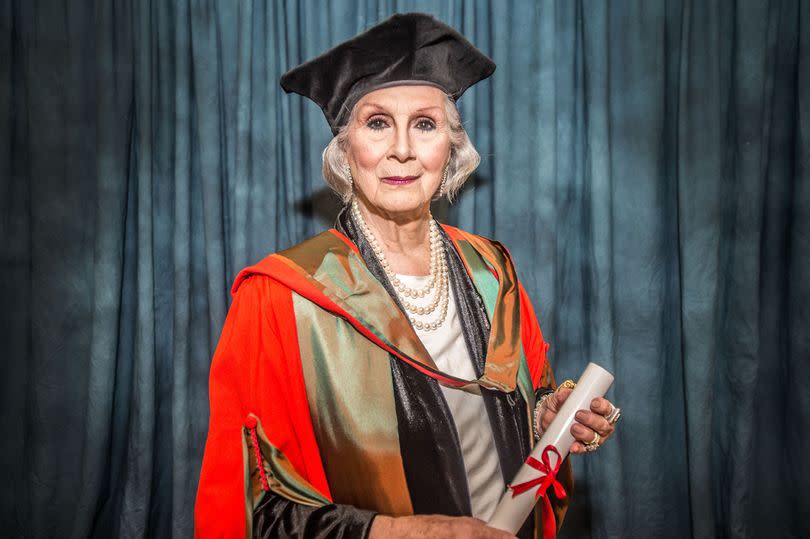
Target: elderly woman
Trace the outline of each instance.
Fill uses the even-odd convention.
[[[511,537],[484,524],[543,428],[548,426],[571,389],[555,390],[545,343],[527,295],[517,279],[509,254],[499,243],[435,222],[430,203],[443,195],[451,199],[478,164],[478,156],[460,122],[455,101],[469,86],[493,73],[495,65],[454,30],[425,14],[396,15],[283,76],[283,89],[310,97],[321,106],[335,135],[323,155],[325,179],[346,204],[334,228],[242,271],[233,286],[233,301],[213,361],[210,378],[211,418],[196,506],[196,535],[208,537]],[[618,411],[605,399],[596,399],[572,427],[575,454],[593,450],[611,436]],[[517,534],[521,537],[542,537],[538,508]],[[557,476],[570,487],[570,467],[567,458]],[[564,513],[567,500],[553,502],[558,526]]]

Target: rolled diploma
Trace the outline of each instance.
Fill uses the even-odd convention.
[[[614,379],[613,375],[601,367],[590,362],[585,369],[575,387],[550,425],[532,451],[530,455],[539,461],[545,447],[549,445],[556,447],[560,454],[560,461],[568,455],[571,446],[575,440],[570,431],[576,412],[582,409],[589,410],[592,398],[604,396]],[[533,488],[514,497],[511,489],[506,490],[488,523],[492,527],[515,534],[532,511],[537,500],[535,496],[537,488]],[[516,485],[544,475],[540,472],[524,463],[515,476],[511,484]],[[557,466],[556,456],[550,455],[551,467]]]

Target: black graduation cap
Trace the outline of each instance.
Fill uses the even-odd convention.
[[[495,70],[495,63],[475,47],[458,32],[430,15],[420,12],[394,15],[362,33],[338,45],[321,55],[290,70],[281,77],[280,84],[287,93],[295,92],[313,100],[321,107],[334,134],[340,126],[345,124],[352,109],[362,96],[374,90],[399,84],[429,84],[438,87],[455,99],[473,84],[490,76]]]

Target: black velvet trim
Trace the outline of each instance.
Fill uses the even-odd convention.
[[[535,396],[536,402],[540,400],[540,398],[541,398],[547,394],[553,393],[554,389],[550,387],[540,387],[535,390]]]
[[[293,502],[271,492],[267,492],[254,511],[253,522],[253,537],[257,539],[282,538],[319,539],[351,539],[368,537],[371,525],[376,513],[345,505],[331,504],[320,507],[311,507]]]

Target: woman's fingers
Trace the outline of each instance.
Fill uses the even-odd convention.
[[[596,431],[577,422],[572,424],[570,431],[577,441],[586,444],[601,441],[601,433],[598,438]]]
[[[581,442],[575,441],[572,445],[569,451],[570,453],[575,454],[584,454],[586,451],[583,444]]]
[[[591,403],[591,411],[579,410],[575,417],[576,421],[571,428],[571,432],[577,440],[571,450],[572,452],[579,453],[586,452],[585,445],[594,443],[601,444],[611,436],[615,430],[615,425],[610,423],[604,416],[610,414],[614,407],[610,402],[603,398],[597,397]]]
[[[615,425],[610,423],[605,416],[610,414],[614,407],[608,400],[598,396],[590,402],[590,410],[579,410],[576,415],[570,431],[575,440],[570,449],[570,453],[579,454],[586,452],[585,445],[596,442],[601,444],[615,432]],[[546,430],[555,418],[562,405],[568,398],[572,390],[567,388],[562,388],[557,390],[553,397],[549,398],[547,407],[541,418],[542,429]]]
[[[567,398],[572,389],[564,388],[559,389],[547,399],[545,409],[541,417],[541,425],[544,431],[546,430]]]
[[[581,410],[576,413],[575,418],[577,422],[597,433],[603,438],[609,436],[614,431],[614,426],[607,421],[604,416],[591,412]],[[591,432],[591,438],[593,438],[593,434]]]
[[[571,393],[573,389],[567,388],[558,388],[555,392],[553,398],[549,399],[554,402],[550,403],[554,406],[554,412],[558,411]]]
[[[592,400],[590,407],[591,411],[602,416],[606,416],[614,409],[614,405],[606,399],[602,397],[597,397]]]

